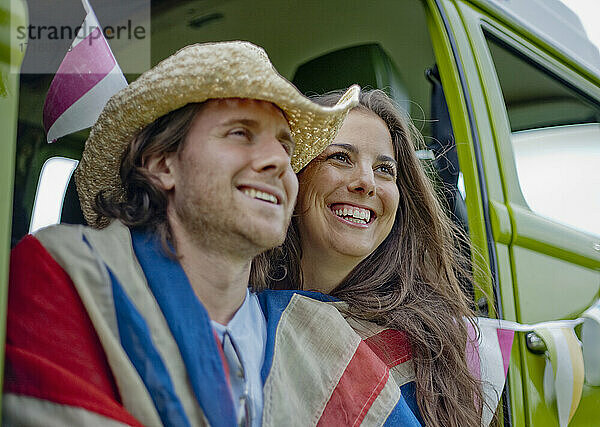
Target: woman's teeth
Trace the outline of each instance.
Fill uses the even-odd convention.
[[[354,222],[360,224],[366,224],[370,221],[371,213],[368,209],[356,208],[348,208],[344,207],[339,209],[333,209],[333,212],[338,216],[348,221]]]
[[[276,204],[278,203],[277,199],[274,195],[256,190],[254,189],[248,189],[248,188],[243,190],[244,194],[252,198],[261,200]]]

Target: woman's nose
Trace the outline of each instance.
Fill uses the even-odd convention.
[[[370,167],[366,168],[360,167],[362,168],[357,168],[356,173],[351,182],[349,184],[347,189],[351,192],[356,193],[364,195],[371,197],[376,194],[376,188],[375,179],[373,171]]]

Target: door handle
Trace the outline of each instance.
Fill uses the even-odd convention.
[[[525,339],[526,337],[526,345],[529,351],[535,354],[544,354],[547,350],[546,344],[544,342],[541,337],[532,331],[527,333]]]

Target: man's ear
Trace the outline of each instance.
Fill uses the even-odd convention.
[[[177,157],[177,152],[160,153],[154,154],[144,159],[144,165],[156,183],[162,190],[167,191],[172,190],[175,185],[175,177],[174,175],[176,171],[175,164]]]

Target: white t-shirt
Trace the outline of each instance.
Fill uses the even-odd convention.
[[[222,344],[225,333],[229,334],[234,345],[237,349],[238,356],[243,367],[247,385],[248,395],[250,401],[251,425],[257,427],[261,426],[262,422],[263,396],[263,385],[261,377],[261,369],[264,361],[266,344],[266,320],[262,311],[256,294],[247,291],[246,298],[241,306],[226,326],[212,320],[212,325]],[[237,366],[229,366],[230,377],[234,403],[237,407],[240,398],[244,392],[244,382],[237,381],[234,375],[238,375]],[[240,410],[245,410],[242,406]]]

